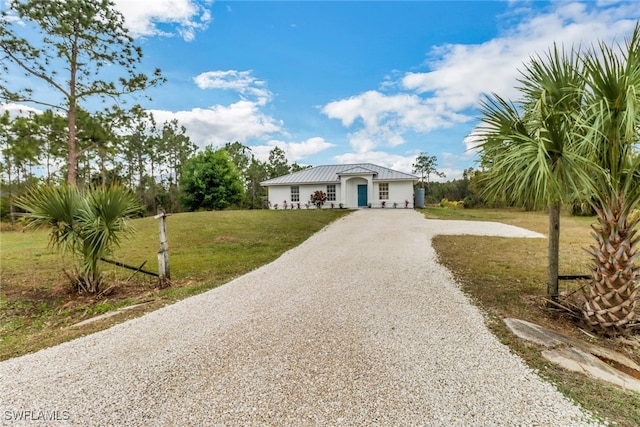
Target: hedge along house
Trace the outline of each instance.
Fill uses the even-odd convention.
[[[354,208],[369,207],[408,207],[414,206],[414,185],[420,179],[416,176],[368,163],[360,164],[328,165],[315,167],[261,182],[261,186],[266,187],[268,192],[269,208],[284,208],[286,202],[286,208],[310,205],[311,194],[319,190],[327,194],[327,200],[323,207],[327,208],[334,207]]]

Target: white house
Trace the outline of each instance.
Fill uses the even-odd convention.
[[[420,179],[416,176],[368,163],[359,164],[331,165],[318,166],[261,182],[262,187],[267,187],[269,204],[270,208],[283,208],[285,204],[288,207],[308,204],[313,193],[320,190],[327,194],[327,201],[323,207],[327,208],[334,207],[354,208],[365,207],[400,207],[414,207],[414,184]]]

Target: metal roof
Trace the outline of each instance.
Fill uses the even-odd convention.
[[[261,186],[282,185],[334,183],[340,183],[340,175],[373,175],[373,181],[407,181],[405,180],[417,181],[419,178],[413,175],[397,171],[369,163],[361,163],[357,164],[327,165],[317,166],[261,182]]]

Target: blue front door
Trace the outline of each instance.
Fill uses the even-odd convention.
[[[358,196],[358,207],[367,206],[368,202],[367,186],[366,184],[364,185],[359,185],[357,186]]]

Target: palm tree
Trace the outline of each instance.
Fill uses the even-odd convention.
[[[549,260],[547,294],[555,301],[558,296],[558,280],[560,217],[561,204],[578,191],[588,179],[587,160],[575,147],[577,127],[575,112],[579,111],[584,94],[584,81],[581,74],[579,55],[576,51],[566,55],[555,46],[545,57],[534,57],[522,73],[519,89],[523,96],[517,105],[494,94],[483,101],[481,110],[483,123],[479,130],[482,165],[486,170],[482,175],[483,193],[488,200],[533,208],[547,207],[549,215]]]
[[[640,156],[636,153],[640,139],[640,26],[637,25],[631,39],[616,49],[602,43],[589,51],[584,60],[586,82],[583,141],[585,151],[591,152],[591,160],[601,166],[594,175],[589,190],[593,196],[592,203],[597,215],[597,223],[592,230],[597,243],[589,248],[593,263],[591,271],[592,279],[585,294],[586,300],[583,310],[584,317],[593,328],[607,334],[626,333],[639,317],[636,308],[640,291],[637,243],[639,239],[636,235],[638,219],[632,219],[628,216],[640,203]]]
[[[25,218],[29,226],[34,227],[46,226],[51,228],[50,245],[63,253],[70,252],[78,261],[76,274],[70,277],[76,290],[91,293],[98,293],[102,279],[97,263],[119,245],[122,237],[131,231],[126,219],[140,210],[140,206],[136,198],[131,192],[118,186],[100,187],[82,192],[76,188],[40,186],[32,189],[15,203],[26,211]]]

